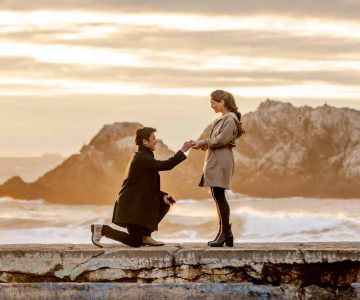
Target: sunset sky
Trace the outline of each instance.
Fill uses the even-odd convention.
[[[210,108],[208,94],[215,89],[224,89],[232,92],[242,113],[255,110],[259,103],[268,98],[300,105],[320,106],[325,103],[339,107],[360,108],[360,0],[309,1],[271,0],[235,1],[199,1],[92,0],[57,1],[49,0],[0,0],[0,156],[22,156],[49,153],[71,154],[76,152],[96,134],[104,124],[125,121],[136,121],[158,129],[158,136],[175,151],[184,140],[198,137],[206,126],[216,117]]]

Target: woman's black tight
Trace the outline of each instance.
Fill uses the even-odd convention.
[[[221,226],[228,225],[229,225],[230,213],[230,208],[225,196],[225,189],[220,187],[211,187],[212,196],[216,203],[217,207],[220,224]]]

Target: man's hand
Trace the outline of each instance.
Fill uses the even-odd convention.
[[[180,150],[185,153],[186,152],[192,147],[192,141],[187,141],[189,142],[185,142]]]
[[[168,205],[172,205],[176,203],[176,201],[173,197],[168,195],[164,195],[163,198],[164,203]]]

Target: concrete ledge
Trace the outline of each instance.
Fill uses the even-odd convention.
[[[179,300],[184,299],[290,299],[358,299],[360,296],[360,284],[355,284],[348,288],[342,289],[323,288],[316,286],[301,287],[290,285],[273,286],[248,284],[244,283],[236,284],[217,283],[213,284],[153,284],[99,283],[13,283],[11,284],[0,284],[0,298],[3,300],[11,300],[16,299],[20,300],[57,299],[127,299],[175,299]]]
[[[161,247],[150,247],[132,248],[115,244],[109,245],[105,248],[97,248],[91,245],[0,245],[0,283],[49,282],[99,282],[173,284],[204,283],[251,283],[259,285],[267,285],[280,286],[286,284],[302,287],[314,285],[332,288],[349,288],[352,284],[360,282],[360,243],[278,243],[268,244],[260,243],[256,244],[239,244],[232,248],[211,248],[201,244],[174,244]]]

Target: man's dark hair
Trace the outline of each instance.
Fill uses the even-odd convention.
[[[155,128],[147,127],[142,127],[144,128],[140,128],[136,131],[135,140],[136,145],[141,146],[143,145],[143,139],[149,140],[150,135],[154,132],[156,132],[156,130]]]

